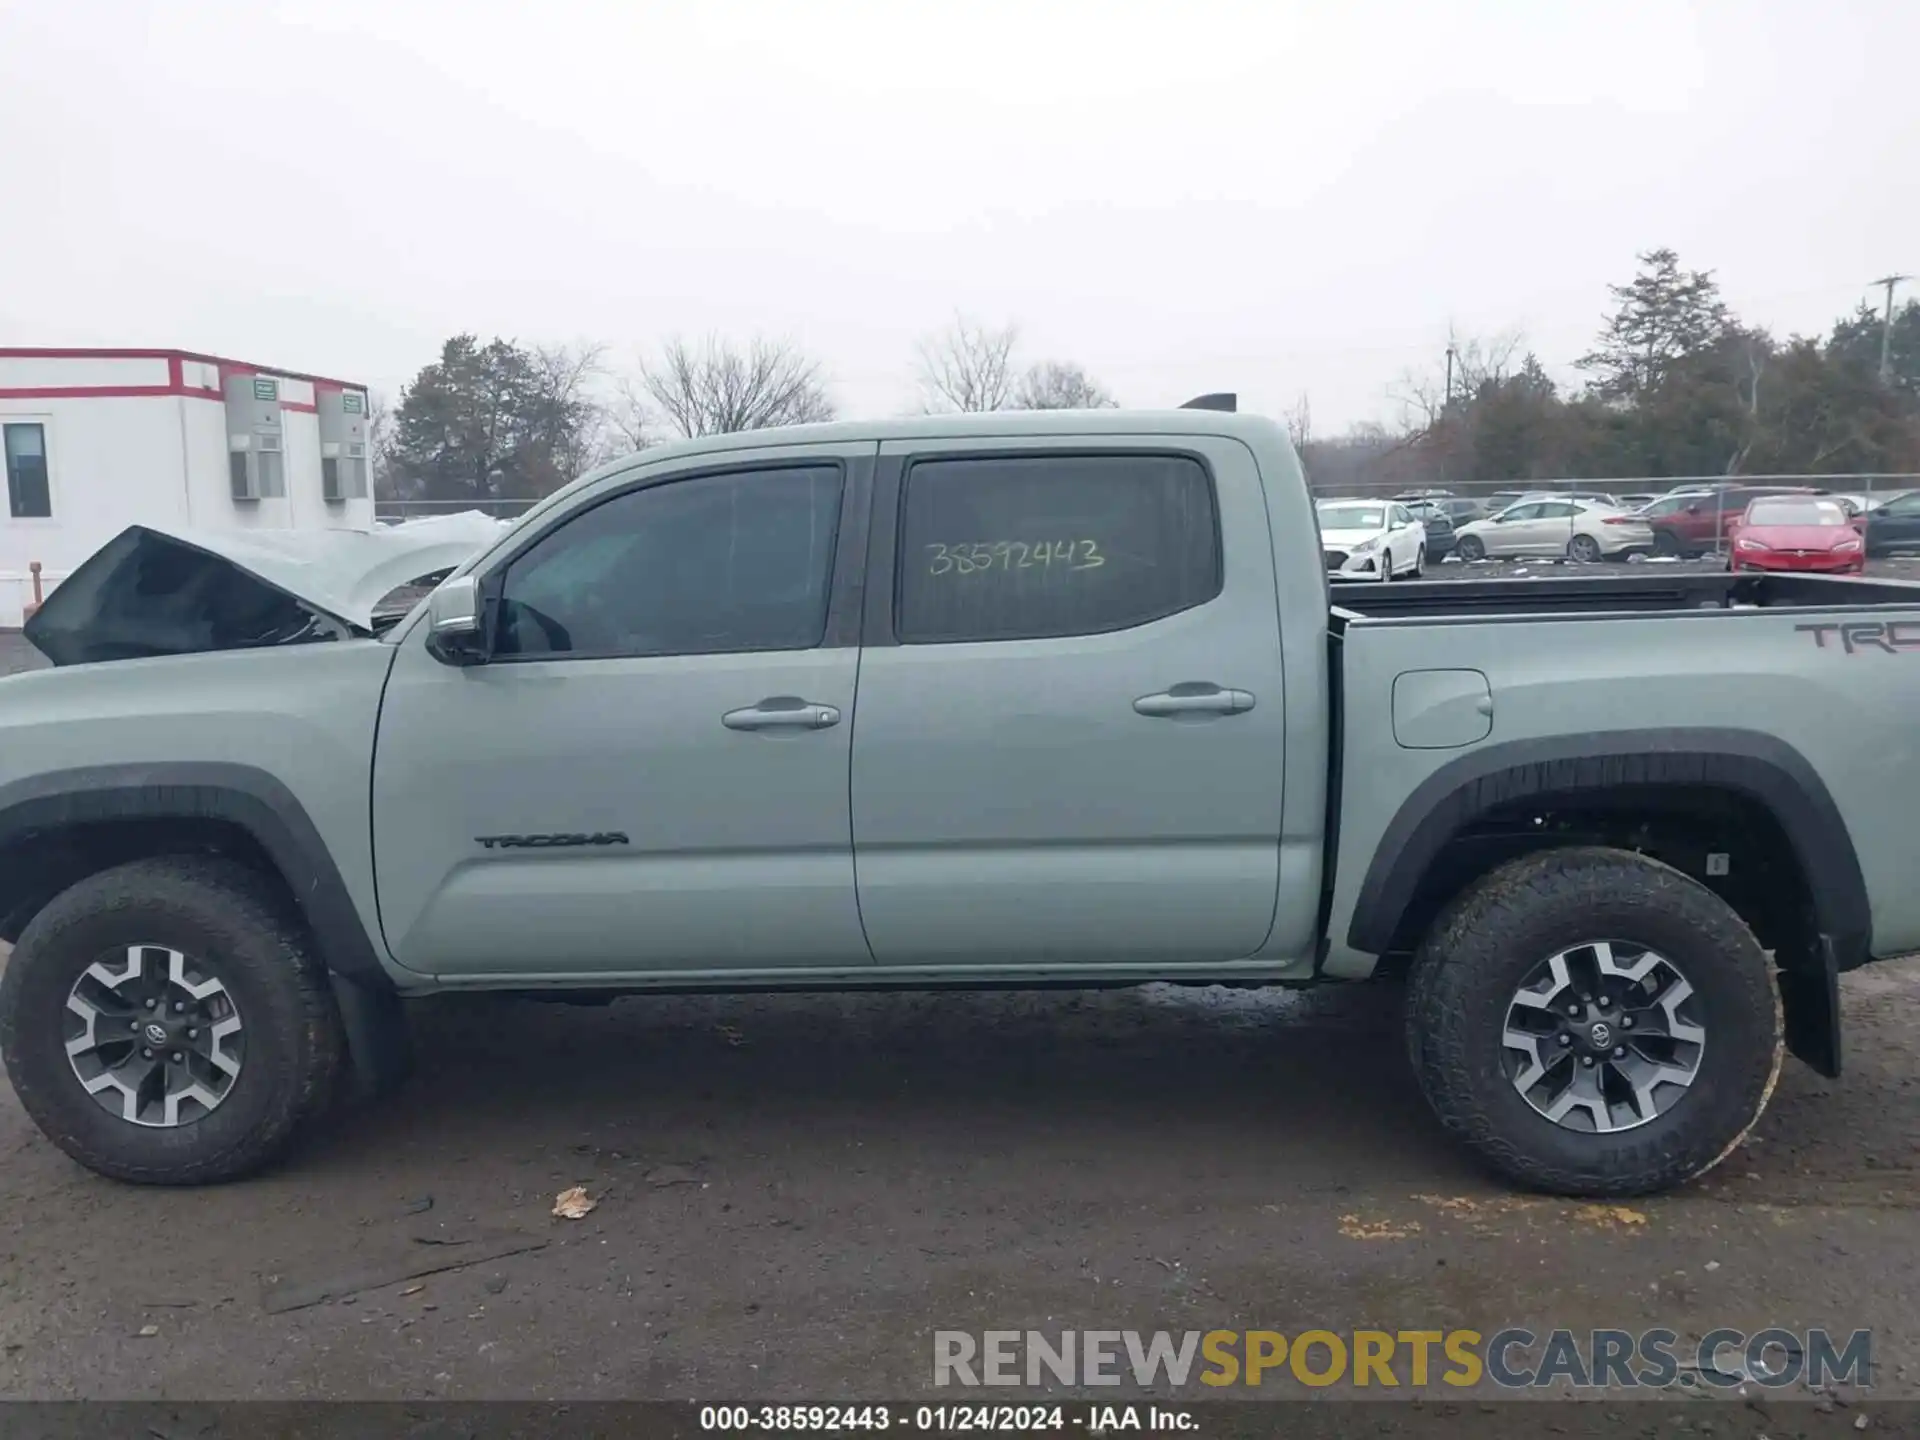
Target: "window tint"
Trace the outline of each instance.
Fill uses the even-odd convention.
[[[1585,509],[1582,505],[1571,502],[1548,502],[1539,506],[1536,518],[1548,518],[1555,519],[1572,517]]]
[[[637,656],[808,649],[823,639],[841,491],[839,467],[813,466],[737,472],[675,481],[625,493],[578,515],[513,561],[504,579],[494,650],[501,655]]]
[[[901,529],[897,630],[906,643],[1042,638],[1113,631],[1145,623],[1203,603],[1221,591],[1222,567],[1214,495],[1209,473],[1197,461],[1179,455],[1115,455],[948,459],[915,463],[907,474]]]
[[[51,518],[51,502],[44,427],[36,422],[4,425],[4,450],[10,515],[14,518]]]

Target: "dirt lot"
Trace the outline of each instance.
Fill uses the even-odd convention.
[[[905,1397],[928,1389],[933,1328],[1077,1328],[1622,1326],[1875,1328],[1882,1393],[1911,1394],[1920,1279],[1915,1088],[1920,965],[1902,961],[1848,979],[1849,1076],[1835,1085],[1792,1063],[1753,1140],[1696,1189],[1618,1210],[1519,1198],[1490,1183],[1435,1134],[1400,1055],[1395,989],[1371,986],[1298,995],[1157,989],[1084,994],[633,999],[597,1010],[462,997],[417,1006],[424,1074],[381,1112],[346,1116],[276,1174],[201,1192],[138,1190],[99,1180],[69,1164],[0,1096],[0,1393],[36,1397]],[[277,1314],[265,1304],[271,1284],[322,1283],[497,1229],[524,1231],[544,1248]],[[555,1192],[580,1183],[601,1202],[584,1221],[551,1218]]]

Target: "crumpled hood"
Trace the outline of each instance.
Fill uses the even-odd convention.
[[[26,637],[56,665],[293,643],[372,631],[375,608],[383,597],[413,581],[458,565],[499,537],[509,524],[475,512],[463,512],[359,532],[342,530],[215,532],[159,526],[130,526],[92,556],[57,587],[23,629]]]

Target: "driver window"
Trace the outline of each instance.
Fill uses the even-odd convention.
[[[600,658],[809,649],[824,638],[834,543],[840,510],[841,472],[837,466],[814,465],[704,475],[629,491],[587,510],[544,537],[512,562],[504,579],[494,645],[496,656]]]

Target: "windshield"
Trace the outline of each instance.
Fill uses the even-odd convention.
[[[1838,502],[1827,500],[1766,500],[1753,502],[1747,513],[1746,523],[1751,526],[1834,526],[1847,524],[1847,514]]]
[[[1385,510],[1379,505],[1331,503],[1319,505],[1318,510],[1321,528],[1331,530],[1381,529],[1385,527]]]

